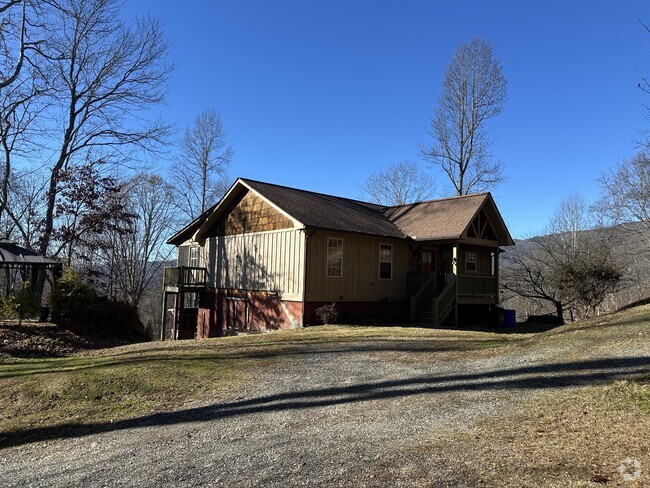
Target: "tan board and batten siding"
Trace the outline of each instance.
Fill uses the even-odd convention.
[[[283,300],[303,300],[304,254],[304,232],[299,229],[293,229],[232,236],[222,236],[210,238],[206,241],[206,251],[210,262],[209,277],[213,288],[276,292]]]
[[[348,301],[379,301],[383,300],[398,301],[408,300],[406,285],[409,255],[409,248],[407,242],[403,240],[356,234],[342,234],[326,231],[316,231],[308,237],[307,243],[309,256],[308,260],[306,301],[322,302],[343,300]],[[343,239],[343,262],[341,278],[327,278],[327,241],[329,237]],[[391,280],[379,279],[379,244],[393,244],[393,275]]]
[[[219,289],[276,292],[281,299],[302,301],[303,297],[305,234],[302,229],[295,229],[292,221],[261,198],[252,192],[247,192],[220,221],[215,224],[213,236],[206,239],[200,251],[199,266],[206,267],[208,271],[209,286]],[[179,265],[189,266],[189,248],[193,244],[188,242],[179,247]]]
[[[491,276],[492,260],[491,255],[493,250],[491,249],[482,248],[477,246],[468,248],[462,247],[459,249],[458,274],[464,275]],[[474,253],[476,256],[476,271],[466,271],[466,253]]]

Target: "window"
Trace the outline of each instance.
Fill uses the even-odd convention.
[[[476,253],[473,253],[469,252],[465,254],[465,270],[468,272],[475,272],[476,270]]]
[[[198,267],[199,263],[199,248],[197,247],[192,247],[190,248],[189,257],[189,267]]]
[[[338,238],[327,238],[327,277],[333,277],[338,278],[342,277],[343,247],[343,240]]]
[[[185,276],[186,284],[197,284],[201,282],[203,278],[202,270],[196,269],[189,269]],[[189,257],[189,268],[199,268],[199,247],[194,246],[190,248]]]
[[[380,279],[388,280],[392,279],[392,245],[388,244],[379,244],[379,275]]]

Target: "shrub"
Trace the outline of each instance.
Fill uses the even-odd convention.
[[[98,296],[92,287],[84,281],[81,275],[68,267],[53,286],[51,298],[52,314],[52,320],[57,323],[70,326],[82,327],[86,330],[104,337],[126,337],[141,340],[147,338],[147,333],[139,318],[136,306],[124,302],[115,301],[103,296]]]
[[[99,334],[113,336],[135,336],[139,339],[145,338],[145,329],[139,318],[136,307],[124,302],[111,300],[105,297],[97,297],[89,304],[87,316],[84,322],[86,326],[92,328]]]
[[[97,297],[95,291],[91,286],[84,282],[80,274],[76,272],[71,268],[67,268],[53,286],[51,295],[52,317],[53,321],[59,323],[67,325],[78,325],[87,321],[89,309],[92,303]]]
[[[320,307],[315,310],[315,314],[319,321],[326,325],[331,324],[337,323],[338,317],[338,311],[335,303],[330,303],[332,304],[327,304]]]
[[[3,299],[0,306],[2,315],[8,318],[16,318],[19,320],[19,324],[26,318],[30,318],[35,317],[38,313],[40,305],[33,293],[30,284],[26,282],[21,285],[14,295]]]

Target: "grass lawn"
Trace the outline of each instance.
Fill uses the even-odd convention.
[[[329,326],[267,334],[194,341],[144,343],[55,358],[39,359],[10,359],[0,362],[0,448],[5,440],[29,428],[116,421],[162,411],[172,411],[193,401],[225,399],[229,390],[252,382],[261,372],[291,364],[292,358],[318,351],[361,351],[387,361],[416,361],[424,365],[466,357],[482,358],[528,352],[564,362],[623,355],[632,347],[650,348],[650,305],[538,333],[528,334],[410,328]],[[453,448],[467,453],[468,463],[464,469],[473,486],[644,486],[650,470],[650,376],[632,378],[605,385],[568,388],[544,394],[505,415],[485,418],[462,431],[454,430],[414,444],[413,449],[440,453]],[[624,481],[617,469],[628,458],[641,462],[645,471],[642,480]]]

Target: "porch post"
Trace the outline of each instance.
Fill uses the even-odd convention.
[[[166,323],[166,311],[168,295],[168,292],[164,291],[163,293],[162,312],[161,329],[160,336],[160,340],[164,342],[164,338]]]
[[[455,289],[454,306],[454,327],[458,327],[458,260],[459,254],[458,252],[459,244],[455,243],[453,247],[452,262],[452,271],[455,276],[454,285]]]
[[[500,249],[497,247],[495,250],[494,266],[495,266],[494,272],[495,274],[496,298],[497,305],[501,304],[500,303],[500,297],[499,276],[500,276],[499,269],[500,269],[499,265],[499,261]]]
[[[182,289],[176,294],[175,303],[175,309],[176,311],[174,321],[174,328],[172,336],[173,341],[178,339],[178,334],[181,323],[181,314],[184,309],[184,293]]]
[[[458,274],[458,245],[457,243],[453,246],[452,255],[452,273],[457,276]]]

